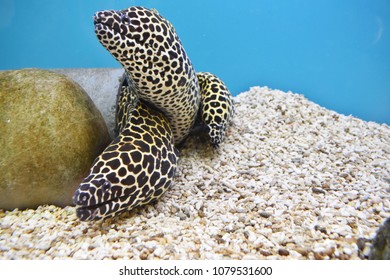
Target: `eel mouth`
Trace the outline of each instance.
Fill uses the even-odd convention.
[[[82,190],[79,187],[76,191],[73,197],[73,203],[76,208],[76,215],[81,221],[94,220],[98,220],[102,219],[111,213],[116,213],[119,209],[128,196],[123,195],[118,197],[108,197],[104,200],[99,203],[95,203],[91,204],[90,198],[94,196],[88,191]]]
[[[81,221],[85,221],[100,220],[111,217],[128,209],[131,209],[137,206],[140,202],[137,198],[139,194],[139,190],[133,193],[128,195],[123,195],[109,199],[97,204],[89,205],[84,202],[87,202],[80,197],[80,193],[76,193],[73,200],[76,209],[76,215]]]
[[[83,221],[96,220],[100,218],[97,215],[99,211],[99,208],[97,207],[92,206],[84,207],[86,206],[80,207],[82,206],[76,206],[76,216],[80,219],[78,220]]]
[[[97,204],[84,206],[86,205],[77,205],[76,203],[76,215],[81,221],[85,221],[100,220],[111,215],[120,211],[119,204],[120,206],[121,201],[123,201],[125,197],[123,196],[121,197],[116,198]]]

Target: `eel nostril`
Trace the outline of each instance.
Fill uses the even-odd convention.
[[[95,25],[99,23],[102,23],[107,21],[108,15],[107,17],[106,13],[102,12],[98,12],[93,15],[93,21]]]
[[[121,20],[123,24],[130,25],[131,23],[130,17],[126,14],[122,13],[121,16]]]
[[[100,12],[96,12],[93,17],[95,20],[100,19],[104,19],[105,17],[104,13]]]
[[[85,193],[82,193],[80,194],[79,190],[77,190],[74,195],[73,200],[75,205],[85,205],[87,204],[89,199],[89,195]]]

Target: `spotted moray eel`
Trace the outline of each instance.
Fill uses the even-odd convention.
[[[196,73],[173,26],[154,9],[150,10],[143,7],[131,7],[120,11],[110,10],[97,12],[94,17],[95,32],[99,41],[126,70],[120,86],[117,99],[116,128],[118,135],[95,161],[88,175],[81,183],[74,195],[73,200],[76,207],[76,215],[81,221],[100,220],[157,200],[171,185],[177,168],[178,154],[177,146],[186,138],[195,125],[200,123],[208,128],[211,143],[216,149],[222,141],[226,130],[234,114],[232,96],[223,82],[213,74],[201,72]]]

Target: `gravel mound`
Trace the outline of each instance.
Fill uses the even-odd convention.
[[[73,207],[60,208],[48,205],[32,210],[6,212],[0,210],[0,258],[7,259],[254,259],[368,259],[372,239],[382,223],[390,214],[390,127],[339,114],[321,107],[296,94],[283,92],[263,87],[255,87],[236,97],[236,116],[224,142],[216,152],[208,144],[203,134],[197,133],[191,136],[181,149],[179,171],[172,187],[158,202],[101,222],[81,222],[77,220]]]

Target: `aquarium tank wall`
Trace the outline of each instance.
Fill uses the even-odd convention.
[[[92,16],[97,10],[126,8],[133,5],[140,5],[156,9],[174,25],[196,70],[213,72],[223,79],[234,95],[258,85],[302,94],[312,101],[343,114],[356,116],[364,120],[390,124],[390,0],[318,0],[256,0],[217,0],[177,1],[172,0],[150,1],[130,0],[126,1],[104,0],[85,1],[75,0],[0,0],[0,70],[27,68],[119,68],[120,66],[101,45],[95,37]]]

